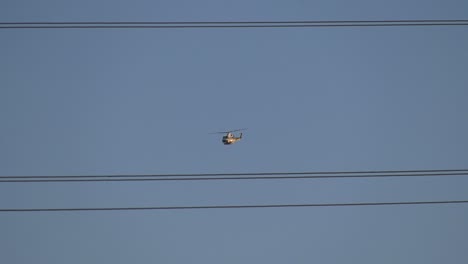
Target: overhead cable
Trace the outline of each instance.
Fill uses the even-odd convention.
[[[132,211],[155,210],[189,210],[212,209],[232,209],[277,208],[290,208],[313,207],[339,207],[362,206],[390,206],[413,205],[460,204],[467,204],[468,200],[445,200],[443,201],[416,201],[394,202],[372,202],[350,203],[323,203],[301,204],[273,204],[241,205],[216,205],[194,206],[167,206],[145,207],[103,207],[97,208],[90,207],[84,208],[13,208],[9,209],[5,208],[0,209],[0,212],[62,212],[85,211]]]
[[[159,29],[170,28],[174,29],[179,28],[290,28],[333,27],[398,27],[421,26],[468,26],[468,20],[457,20],[452,20],[329,20],[315,21],[311,20],[289,21],[205,21],[199,22],[193,21],[171,22],[156,22],[152,21],[144,22],[132,22],[112,21],[108,22],[98,21],[84,22],[86,21],[68,22],[0,22],[0,29],[113,29]]]
[[[308,172],[271,172],[249,173],[229,173],[183,174],[159,174],[137,175],[118,175],[58,176],[0,176],[0,183],[28,183],[67,182],[115,182],[148,181],[198,181],[231,180],[278,180],[301,179],[333,179],[378,178],[401,177],[439,177],[468,176],[468,170],[422,170],[390,171],[366,171]]]

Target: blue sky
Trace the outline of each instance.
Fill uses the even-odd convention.
[[[468,103],[468,50],[468,27],[398,27],[393,28],[186,29],[0,30],[0,175],[75,175],[244,172],[457,169],[468,167]],[[189,262],[218,263],[262,262],[275,263],[465,263],[468,258],[468,211],[465,205],[428,206],[272,209],[189,211],[30,213],[3,213],[0,217],[1,263],[184,263]],[[468,178],[431,178],[427,179],[320,180],[201,182],[0,184],[0,208],[106,207],[235,204],[368,202],[467,199]],[[467,19],[468,2],[464,1],[55,1],[24,1],[1,1],[0,14],[2,22],[39,21],[185,21]],[[241,142],[227,147],[211,132],[248,127]]]

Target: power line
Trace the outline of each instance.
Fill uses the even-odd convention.
[[[344,23],[436,23],[444,23],[467,22],[468,20],[442,19],[435,20],[299,20],[265,21],[181,21],[177,22],[165,21],[145,21],[113,21],[109,22],[101,21],[84,21],[64,22],[66,21],[58,22],[0,22],[0,24],[11,25],[17,24],[19,25],[23,24],[27,25],[32,24],[50,24],[54,25],[67,24],[83,25],[94,24],[99,24],[103,25],[112,24],[118,25],[127,24],[147,24],[164,25],[171,24],[169,25],[177,24],[182,25],[186,24],[190,25],[209,24],[273,24],[277,23],[282,24],[331,24],[335,23],[339,24]]]
[[[371,170],[349,171],[316,171],[282,172],[252,172],[230,173],[187,173],[183,174],[179,173],[165,174],[118,174],[96,175],[60,175],[48,176],[44,175],[28,176],[0,176],[0,180],[6,178],[13,179],[28,179],[47,178],[51,179],[56,178],[93,178],[91,177],[108,178],[133,177],[191,177],[230,176],[262,176],[273,175],[277,176],[286,175],[314,175],[321,174],[325,175],[332,174],[382,174],[390,173],[397,174],[426,173],[448,173],[455,172],[468,173],[468,169],[433,169],[431,170]]]
[[[110,182],[149,181],[197,181],[220,180],[277,180],[300,179],[316,179],[375,178],[404,177],[431,177],[468,176],[468,170],[413,170],[399,171],[395,170],[379,171],[355,171],[301,172],[271,172],[249,173],[231,173],[179,174],[159,174],[137,175],[115,175],[61,176],[0,176],[0,183],[23,183],[70,182]]]
[[[189,22],[156,22],[152,21],[146,22],[119,22],[115,21],[105,22],[0,22],[0,29],[113,29],[157,29],[170,28],[174,29],[179,28],[284,28],[339,27],[393,27],[426,26],[468,26],[468,20],[353,20],[329,20],[317,21],[305,20],[303,21],[209,21],[197,22],[193,21]]]
[[[362,206],[391,206],[412,205],[459,204],[464,204],[468,203],[468,200],[447,200],[443,201],[417,201],[395,202],[374,202],[352,203],[324,203],[302,204],[274,204],[252,205],[218,205],[196,206],[170,206],[148,207],[112,207],[90,208],[26,208],[0,209],[0,212],[59,212],[82,211],[132,211],[155,210],[190,210],[213,209],[232,209],[277,208],[290,208],[313,207],[339,207]]]
[[[420,174],[383,174],[341,175],[305,175],[273,176],[252,176],[206,177],[176,178],[157,178],[159,177],[151,178],[121,178],[107,179],[103,178],[95,179],[97,178],[83,179],[67,179],[63,178],[49,179],[42,179],[0,180],[0,183],[37,183],[70,182],[127,182],[150,181],[210,181],[233,180],[281,180],[304,179],[343,179],[350,178],[348,179],[363,178],[379,178],[402,177],[429,177],[468,176],[468,172],[463,173],[442,173]]]

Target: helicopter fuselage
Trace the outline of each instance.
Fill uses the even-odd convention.
[[[222,132],[215,132],[210,134],[225,134],[222,138],[222,143],[225,145],[230,145],[242,139],[242,133],[240,133],[239,137],[236,137],[234,133],[233,132],[241,131],[247,129],[245,128],[241,129],[234,130]]]
[[[222,141],[224,145],[229,145],[234,143],[240,140],[241,140],[242,136],[242,132],[240,135],[240,137],[236,137],[231,133],[226,134],[228,135],[223,136]]]

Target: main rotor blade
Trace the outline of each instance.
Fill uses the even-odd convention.
[[[243,128],[241,129],[234,130],[228,131],[216,132],[208,133],[211,134],[225,134],[239,131],[246,130],[247,130],[247,128]]]
[[[240,129],[229,131],[227,132],[235,132],[245,130],[247,130],[247,128],[244,128]]]

